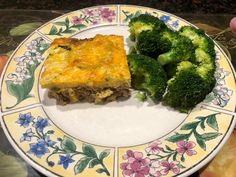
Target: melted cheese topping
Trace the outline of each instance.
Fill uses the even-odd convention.
[[[49,50],[49,55],[44,64],[45,68],[40,81],[42,87],[47,88],[51,88],[55,87],[60,88],[65,88],[83,86],[100,88],[111,87],[130,86],[130,74],[127,62],[126,54],[124,48],[123,36],[109,35],[96,35],[94,39],[79,40],[71,38],[59,38],[54,40]]]

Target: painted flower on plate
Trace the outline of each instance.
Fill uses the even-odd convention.
[[[149,144],[149,146],[144,150],[149,154],[159,154],[162,150],[163,152],[163,148],[161,146],[160,148],[161,142],[160,141],[155,141]]]
[[[50,125],[47,118],[43,118],[39,116],[38,115],[37,120],[33,125],[33,127],[35,127],[39,132],[43,132],[43,129],[48,126]]]
[[[71,158],[73,157],[69,155],[71,154],[66,154],[66,156],[60,155],[59,157],[60,159],[58,163],[59,165],[63,165],[63,168],[66,169],[68,168],[69,164],[74,162],[75,161]]]
[[[165,22],[163,23],[167,23],[171,20],[170,16],[164,15],[163,15],[159,18],[163,21]]]
[[[195,155],[198,153],[194,150],[193,150],[195,146],[195,143],[191,141],[180,141],[176,143],[178,147],[176,150],[177,152],[181,154],[185,154],[185,153],[189,156]]]
[[[21,125],[19,126],[23,126],[24,128],[28,127],[30,123],[34,120],[34,117],[30,115],[32,114],[29,112],[30,113],[22,114],[20,112],[19,117],[19,119],[15,122]]]
[[[162,170],[160,171],[162,175],[167,175],[171,170],[174,174],[178,174],[180,172],[180,168],[178,167],[179,163],[180,162],[175,161],[169,162],[166,160],[164,160],[160,162],[160,166],[162,167]]]
[[[45,136],[44,140],[49,147],[53,147],[56,143],[56,142],[51,140],[49,135],[48,135],[46,136]]]
[[[134,152],[130,150],[128,150],[126,154],[123,157],[124,160],[128,160],[128,162],[123,163],[122,162],[120,167],[123,171],[123,175],[125,176],[136,177],[146,177],[149,173],[150,168],[149,166],[151,162],[149,158],[145,158],[143,157],[143,153],[139,152]]]
[[[74,24],[75,25],[82,24],[83,19],[78,17],[79,16],[73,16],[71,21],[73,25]]]
[[[29,149],[28,153],[33,154],[37,157],[40,158],[47,153],[49,153],[50,152],[46,143],[43,139],[39,139],[37,143],[31,143],[30,146],[30,151]]]
[[[153,176],[151,177],[158,177],[162,176],[161,172],[160,171],[160,165],[159,161],[153,161],[151,164],[149,173]]]
[[[20,142],[27,141],[31,141],[31,139],[34,134],[32,131],[31,127],[30,129],[26,130],[25,134],[24,132],[23,135],[20,140]]]
[[[105,21],[112,22],[113,18],[114,20],[115,14],[114,10],[110,10],[109,8],[99,8],[98,11],[101,18]]]
[[[172,25],[173,27],[177,28],[179,25],[179,21],[177,20],[173,22]]]

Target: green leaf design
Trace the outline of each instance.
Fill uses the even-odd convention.
[[[65,152],[69,153],[77,151],[76,150],[76,146],[73,140],[73,139],[70,138],[66,136],[64,136],[63,140],[61,142],[61,147],[64,151],[65,149]]]
[[[58,30],[55,25],[53,25],[50,30],[48,34],[49,35],[58,35]]]
[[[70,18],[66,17],[65,22],[66,27],[69,28],[69,22],[70,24],[69,20],[69,19]]]
[[[103,160],[103,159],[107,157],[108,155],[109,157],[110,151],[111,150],[104,150],[104,151],[100,153],[99,158],[102,162]]]
[[[192,122],[184,124],[181,128],[181,130],[190,130],[195,129],[198,125],[199,122]]]
[[[95,171],[98,173],[104,173],[102,172],[106,173],[106,170],[101,168],[100,168]]]
[[[76,32],[75,30],[68,29],[66,30],[65,30],[61,33],[65,33],[70,34]]]
[[[83,144],[82,149],[83,152],[86,156],[90,157],[97,158],[97,154],[93,146],[87,144]]]
[[[86,25],[82,24],[79,24],[71,26],[71,28],[75,28],[79,30],[86,27]]]
[[[217,121],[216,120],[216,114],[212,114],[214,115],[209,115],[207,121],[206,122],[208,125],[209,126],[215,130],[218,131],[219,130]]]
[[[176,152],[173,156],[173,160],[176,161],[177,159],[178,152],[177,154]]]
[[[206,145],[204,140],[200,138],[196,138],[198,144],[205,152],[206,150]]]
[[[204,130],[205,130],[205,122],[203,121],[200,123],[200,127]]]
[[[185,157],[182,155],[180,160],[183,162],[185,162]]]
[[[29,34],[42,25],[42,23],[40,22],[30,22],[32,23],[28,23],[22,24],[11,29],[9,33],[10,33],[11,36],[22,36],[27,35]]]
[[[204,139],[200,136],[202,135],[200,135],[196,132],[194,132],[194,135],[199,146],[205,151],[206,149],[206,145]]]
[[[221,133],[213,132],[209,133],[205,133],[201,135],[201,136],[204,141],[208,141],[216,138],[221,135],[223,135]]]
[[[92,159],[90,163],[89,164],[89,168],[92,168],[99,164],[100,164],[100,160],[96,159]]]
[[[17,103],[21,102],[24,98],[24,87],[22,85],[14,84],[12,80],[7,80],[6,83],[7,89],[9,94],[10,94],[15,97],[16,97],[17,101]]]
[[[166,149],[169,151],[173,151],[169,146],[165,145]]]
[[[168,141],[175,143],[179,141],[185,140],[189,138],[189,134],[176,134],[174,135],[170,136],[172,137],[167,138],[167,142]]]
[[[76,175],[83,172],[84,170],[85,169],[92,158],[86,157],[82,158],[81,158],[74,167],[74,172]]]
[[[177,166],[180,168],[186,168],[186,167],[179,163]]]

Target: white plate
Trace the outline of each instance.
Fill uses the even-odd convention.
[[[88,8],[68,13],[45,24],[34,32],[20,44],[11,57],[4,72],[2,80],[1,109],[2,114],[1,123],[10,142],[21,156],[36,169],[48,176],[79,176],[91,177],[112,176],[131,176],[140,175],[140,177],[155,176],[188,176],[202,167],[214,157],[231,134],[235,124],[234,114],[236,102],[235,89],[235,74],[232,66],[220,47],[216,45],[217,63],[217,69],[216,73],[217,85],[204,101],[198,105],[188,114],[181,113],[161,104],[153,104],[149,99],[146,103],[136,100],[134,91],[131,98],[125,101],[113,102],[103,105],[98,105],[86,103],[80,103],[63,106],[57,105],[54,99],[48,99],[47,90],[41,88],[38,82],[46,55],[46,51],[52,40],[58,37],[74,37],[79,39],[93,37],[97,34],[116,34],[125,36],[125,45],[127,53],[131,44],[128,38],[129,34],[127,25],[130,19],[142,13],[149,13],[160,18],[170,27],[177,31],[182,25],[192,25],[180,18],[168,13],[150,8],[126,5],[109,5]],[[22,70],[24,63],[29,63],[31,74],[25,76]]]

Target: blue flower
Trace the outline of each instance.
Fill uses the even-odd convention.
[[[19,126],[23,126],[24,128],[28,127],[30,123],[34,120],[33,115],[32,117],[30,111],[29,113],[23,114],[20,113],[19,115],[19,119],[15,122],[21,125]]]
[[[37,157],[40,158],[47,153],[49,153],[50,152],[46,143],[43,139],[39,139],[37,143],[31,143],[30,146],[30,151],[29,149],[28,153],[33,154]]]
[[[44,140],[49,147],[53,147],[56,143],[55,141],[50,140],[50,136],[47,135],[44,139]]]
[[[60,155],[59,154],[60,159],[58,163],[59,165],[63,165],[63,168],[66,169],[68,168],[69,164],[74,162],[74,161],[70,155],[71,154],[66,154],[66,156]]]
[[[165,22],[163,23],[167,23],[170,19],[170,16],[163,15],[159,18],[163,21]]]
[[[38,115],[37,121],[33,124],[33,128],[34,126],[39,132],[43,132],[43,129],[46,127],[50,125],[47,118],[43,118],[39,116]]]
[[[20,142],[27,141],[31,141],[31,139],[34,133],[33,133],[31,128],[27,130],[26,131],[26,132],[22,134],[24,135],[20,138]]]
[[[177,20],[173,22],[172,25],[172,26],[176,28],[177,27],[179,26],[179,21]]]

